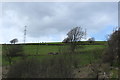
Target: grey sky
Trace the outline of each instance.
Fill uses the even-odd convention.
[[[0,18],[1,21],[1,16],[2,18],[2,23],[0,23],[1,26],[0,27],[2,31],[0,34],[1,39],[0,42],[3,43],[8,43],[11,39],[16,38],[21,42],[23,42],[23,33],[25,24],[27,27],[27,42],[49,41],[61,41],[66,37],[66,33],[72,28],[78,26],[80,26],[87,29],[87,37],[95,37],[97,41],[98,40],[105,40],[105,36],[110,33],[112,28],[117,26],[118,24],[118,9],[117,2],[84,2],[86,3],[80,2],[79,3],[73,2],[64,2],[59,3],[49,2],[51,3],[45,2],[28,2],[14,3],[10,2],[12,3],[2,3],[2,16],[1,15]],[[100,35],[99,33],[101,32],[104,31],[104,34]],[[106,28],[108,30],[105,32]]]

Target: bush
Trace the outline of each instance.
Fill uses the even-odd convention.
[[[12,62],[12,58],[15,57],[20,56],[24,56],[23,49],[22,45],[18,45],[12,44],[10,45],[4,45],[3,50],[4,55],[3,53],[4,58],[8,60],[10,65]]]
[[[23,56],[24,54],[23,55],[23,50],[22,45],[10,45],[9,49],[8,47],[8,52],[7,56],[15,57],[18,56]]]
[[[119,57],[120,53],[120,46],[119,48],[120,44],[120,28],[119,26],[117,31],[116,29],[110,36],[108,40],[108,49],[107,47],[104,57],[103,61],[104,59],[104,62],[108,62],[112,64],[110,65],[112,65],[120,60],[117,59],[120,59],[120,55]]]
[[[11,66],[11,67],[7,75],[7,78],[69,78],[74,77],[72,65],[69,57],[65,56],[52,56],[49,58],[45,58],[41,60],[35,57],[31,58],[27,58],[26,60],[22,60]]]

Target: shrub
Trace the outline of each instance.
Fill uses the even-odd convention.
[[[20,56],[24,56],[23,49],[22,45],[18,45],[13,44],[9,45],[5,45],[3,48],[3,56],[8,60],[11,65],[12,62],[12,58],[15,57]]]
[[[120,53],[119,55],[120,51],[120,46],[119,48],[120,44],[120,28],[119,26],[117,31],[116,29],[110,36],[108,40],[108,47],[105,53],[104,57],[104,61],[107,62],[111,63],[111,65],[112,65],[120,60],[117,59],[120,59],[120,55],[119,57]]]
[[[11,66],[11,67],[7,75],[7,78],[69,78],[74,77],[73,72],[72,64],[71,63],[70,58],[69,58],[66,56],[52,56],[49,58],[45,58],[41,60],[35,57],[31,58],[28,58],[24,60],[22,60]]]

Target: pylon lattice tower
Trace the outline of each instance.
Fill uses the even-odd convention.
[[[24,35],[24,44],[26,41],[26,33],[27,29],[26,31],[27,26],[25,26]]]

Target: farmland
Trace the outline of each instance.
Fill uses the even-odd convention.
[[[91,67],[87,67],[91,64],[96,64],[101,63],[102,59],[102,56],[107,46],[106,44],[108,44],[105,42],[96,41],[94,44],[89,44],[86,42],[82,42],[81,46],[80,43],[75,50],[76,53],[74,54],[70,54],[69,52],[70,48],[68,44],[60,43],[61,42],[57,43],[35,43],[25,44],[27,45],[19,44],[21,45],[23,50],[23,55],[24,53],[25,57],[24,56],[22,57],[20,56],[12,57],[12,65],[17,65],[15,64],[22,60],[26,61],[26,59],[33,59],[34,62],[34,60],[33,58],[37,59],[36,62],[37,65],[37,61],[38,60],[38,65],[42,65],[44,67],[49,66],[50,69],[49,70],[55,72],[51,69],[54,67],[57,67],[61,69],[59,66],[61,62],[61,66],[65,69],[68,65],[70,66],[71,64],[74,68],[71,67],[70,70],[73,69],[73,73],[76,75],[74,77],[78,78],[82,78],[83,76],[83,79],[85,75],[89,78],[89,77],[92,77],[91,76],[86,75],[87,71],[82,71],[85,69],[89,69],[89,72],[92,72],[91,71]],[[2,60],[3,64],[2,65],[3,67],[8,66],[10,65],[8,59],[7,60],[5,55],[4,57],[4,52],[6,52],[8,46],[9,49],[12,45],[4,45],[2,46],[3,48],[3,53],[2,53],[3,55]],[[58,53],[58,55],[51,55],[47,53]],[[116,70],[114,70],[110,72],[115,72],[115,74],[113,74],[113,76],[116,75]],[[78,73],[79,70],[81,70],[81,73]],[[80,76],[77,75],[82,75],[80,74],[84,74],[84,75]],[[57,77],[61,75],[56,75],[56,78]],[[94,78],[95,74],[94,76],[93,75],[92,78]],[[67,65],[62,65],[62,64],[66,64]],[[55,76],[52,75],[52,77],[55,77]],[[54,65],[50,65],[52,64],[54,63]],[[51,77],[50,75],[47,77]],[[105,65],[103,64],[102,64],[103,66]],[[49,72],[46,73],[49,74]],[[60,59],[60,63],[59,61]],[[44,74],[46,74],[45,72]],[[90,74],[91,74],[91,73],[88,73]],[[39,62],[40,61],[42,62]]]
[[[34,46],[32,43],[32,45],[28,44],[29,45],[23,45],[23,51],[24,49],[23,53],[26,55],[32,56],[37,55],[40,57],[45,56],[51,56],[47,54],[51,52],[53,52],[55,53],[56,52],[60,53],[60,50],[64,49],[66,49],[64,48],[69,49],[67,46],[68,45],[60,46],[59,44],[60,44],[62,43],[57,43],[58,45],[52,45],[53,44],[57,44],[55,43],[47,43],[49,44],[51,45],[39,45],[37,43],[35,44],[34,42]],[[81,58],[79,59],[83,58],[84,60],[81,61],[89,60],[86,58],[94,53],[99,52],[99,54],[102,54],[102,52],[106,46],[104,45],[83,45],[81,46],[80,44],[80,48],[79,46],[76,51],[79,52],[76,54],[80,56],[77,56]],[[12,45],[3,45],[3,53],[5,49],[4,47],[7,47],[5,46],[9,47]],[[98,42],[102,44],[104,44],[102,43],[104,42]],[[15,57],[16,60],[18,57]],[[46,44],[46,43],[42,43],[42,44]],[[3,61],[5,61],[4,58]],[[6,61],[5,63],[7,63]],[[105,41],[104,43],[105,44]],[[4,62],[3,63],[4,65]]]

